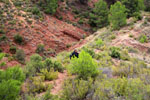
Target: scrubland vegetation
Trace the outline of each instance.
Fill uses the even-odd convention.
[[[79,53],[79,58],[74,58],[70,59],[69,56],[71,52],[67,52],[65,51],[60,53],[54,57],[47,57],[42,54],[45,52],[44,44],[40,44],[37,46],[35,52],[38,54],[34,54],[28,59],[26,59],[26,53],[22,50],[13,45],[11,45],[9,50],[11,54],[4,53],[0,50],[0,91],[0,100],[150,100],[150,63],[133,56],[131,54],[137,55],[143,53],[143,52],[132,47],[124,46],[117,46],[111,45],[112,41],[117,38],[117,34],[115,34],[116,31],[120,31],[125,26],[130,30],[135,22],[143,18],[141,11],[145,9],[149,12],[149,6],[145,5],[144,7],[144,2],[150,2],[147,0],[121,0],[109,6],[107,4],[104,0],[99,0],[95,5],[93,9],[89,12],[89,16],[87,16],[88,22],[92,29],[96,29],[105,27],[105,31],[100,33],[94,33],[98,36],[94,40],[81,48],[78,48]],[[46,14],[55,15],[58,4],[58,0],[39,0],[37,3],[36,0],[31,0],[34,4],[34,7],[30,7],[23,10],[28,12],[32,12],[35,18],[43,18],[42,12],[45,12]],[[59,73],[63,73],[65,69],[68,76],[64,82],[63,81],[62,89],[59,94],[53,95],[51,91],[55,84],[45,83],[57,80]],[[24,45],[24,38],[18,33],[14,36],[12,36],[15,43],[22,46]],[[5,70],[6,61],[5,60],[6,58],[10,60],[14,59],[18,61],[22,65],[10,66]],[[145,34],[143,34],[137,37],[136,37],[138,42],[143,44],[149,42],[149,37]],[[0,27],[0,42],[8,41],[5,35],[5,31],[3,27]],[[12,0],[15,6],[21,9],[22,0]],[[127,19],[132,17],[134,22],[127,23]],[[10,4],[9,0],[0,0],[0,2]],[[145,18],[147,23],[143,22],[143,26],[150,22]],[[81,17],[79,23],[83,24],[84,22]],[[29,4],[30,0],[26,0],[23,2]],[[0,9],[0,18],[2,17],[1,14],[4,11]],[[10,21],[9,24],[15,24],[15,21]],[[134,35],[130,34],[129,37],[134,39]],[[86,1],[79,0],[84,5]],[[75,11],[73,12],[77,14],[81,12]],[[64,3],[64,0],[60,1]]]

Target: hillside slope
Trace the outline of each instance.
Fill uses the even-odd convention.
[[[0,34],[0,36],[1,36],[5,35],[7,38],[7,40],[0,43],[1,47],[4,52],[9,53],[9,49],[11,46],[15,46],[20,49],[22,49],[25,51],[26,55],[30,55],[34,53],[36,49],[39,44],[43,44],[44,45],[46,50],[51,49],[56,52],[59,52],[65,50],[69,47],[73,45],[81,39],[83,38],[83,36],[87,35],[87,32],[79,28],[75,27],[72,25],[58,19],[52,16],[46,15],[41,12],[37,13],[40,15],[33,14],[33,12],[29,12],[26,10],[35,9],[36,6],[29,1],[30,2],[25,1],[21,1],[23,6],[19,7],[16,5],[15,4],[20,1],[10,0],[6,2],[0,2],[1,16],[1,32],[2,30],[4,34]],[[20,45],[14,42],[14,37],[17,33],[23,37],[23,44]],[[29,9],[25,8],[27,7],[31,8]],[[49,55],[55,55],[53,53]]]
[[[89,54],[94,55],[93,59],[95,59],[99,65],[100,69],[101,71],[102,69],[103,74],[107,75],[108,79],[109,78],[115,79],[121,76],[118,75],[114,73],[118,73],[119,74],[124,73],[128,73],[127,69],[122,69],[121,63],[128,63],[126,62],[132,63],[132,60],[128,60],[121,58],[122,59],[114,58],[109,58],[110,56],[106,55],[110,53],[110,52],[109,48],[114,47],[122,48],[121,49],[121,55],[123,55],[126,59],[126,57],[129,59],[137,59],[137,62],[140,61],[144,64],[146,64],[146,68],[148,69],[150,65],[150,56],[149,52],[150,48],[150,40],[149,36],[150,28],[150,21],[146,20],[149,19],[150,19],[150,14],[148,13],[143,13],[143,19],[138,21],[133,24],[132,24],[134,20],[132,18],[128,20],[128,25],[125,27],[121,28],[121,29],[116,31],[112,31],[108,28],[99,29],[98,31],[86,38],[81,42],[78,43],[73,47],[68,50],[71,50],[78,49],[79,53],[82,50],[86,50]],[[57,55],[54,59],[60,60],[65,67],[69,65],[70,63],[69,57],[68,57],[70,53],[66,52],[63,52]],[[61,81],[65,81],[68,77],[69,79],[69,72],[67,77],[66,78],[55,80],[58,81],[60,80],[62,84],[56,84],[52,90],[51,93],[55,95],[62,92],[62,86],[63,82]],[[146,43],[140,43],[139,38],[143,34],[147,36],[148,38],[148,42]],[[104,45],[102,46],[96,46],[97,40],[100,40],[98,39],[102,39],[104,43]],[[114,72],[116,71],[115,68],[118,68],[119,70],[118,72]],[[62,74],[62,78],[65,74],[66,75],[66,71]],[[127,53],[123,52],[127,50]],[[129,76],[127,77],[131,77],[133,76]],[[59,86],[59,90],[57,89]],[[115,35],[115,38],[111,38],[114,37]],[[61,85],[61,89],[60,87]]]

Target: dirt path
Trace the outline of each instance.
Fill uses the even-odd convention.
[[[51,82],[46,82],[46,84],[52,83],[53,85],[54,83],[54,87],[51,91],[52,95],[53,93],[54,95],[60,93],[58,92],[62,90],[62,86],[64,81],[67,77],[67,71],[65,69],[64,73],[59,73],[58,77],[59,78]]]
[[[66,69],[63,73],[59,73],[58,76],[59,77],[55,80],[51,81],[46,81],[43,83],[48,84],[53,84],[53,88],[51,90],[51,94],[56,95],[62,90],[62,87],[64,80],[68,79],[67,78],[67,72]],[[38,94],[38,96],[41,96],[45,94],[45,92],[41,92],[43,93]]]

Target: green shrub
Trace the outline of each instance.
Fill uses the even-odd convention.
[[[47,92],[46,90],[46,92],[43,97],[44,97],[44,100],[60,100],[58,96],[56,95],[52,95],[49,89]]]
[[[25,76],[22,69],[19,67],[11,67],[13,68],[9,68],[4,71],[0,71],[0,80],[1,78],[0,83],[0,100],[16,100],[19,95],[21,87],[21,83],[25,80]],[[0,54],[0,58],[1,58],[5,55],[2,54]]]
[[[48,70],[49,72],[52,67],[55,71],[62,72],[63,72],[64,69],[61,63],[57,61],[53,61],[49,58],[46,58],[44,61],[44,68]]]
[[[0,82],[3,82],[1,81],[5,80],[7,81],[11,79],[16,80],[20,82],[23,82],[25,79],[25,74],[23,72],[22,68],[20,66],[16,66],[16,67],[9,68],[2,72],[0,76],[0,80],[1,78]]]
[[[92,84],[93,80],[91,79],[87,80],[89,81],[81,80],[74,79],[72,80],[66,80],[64,83],[63,90],[61,98],[63,98],[63,100],[81,100],[85,99],[87,94],[92,86]]]
[[[142,43],[148,42],[147,37],[146,35],[142,35],[139,37],[139,41]]]
[[[132,69],[133,67],[132,63],[122,62],[121,63],[119,67],[113,67],[113,75],[116,76],[123,77],[127,77],[131,75],[132,73],[133,75]],[[139,70],[137,69],[136,69],[134,70]],[[131,71],[130,69],[131,67]]]
[[[72,13],[79,14],[79,10],[75,8],[71,11],[74,12]]]
[[[48,85],[47,85],[43,83],[44,79],[44,77],[38,77],[40,76],[36,77],[32,77],[28,80],[27,84],[28,92],[30,93],[34,93],[38,92],[39,93],[47,90],[48,89]]]
[[[0,49],[0,53],[4,52],[3,51],[1,47]]]
[[[7,36],[5,35],[3,35],[0,37],[0,41],[3,41],[7,40]]]
[[[99,52],[101,53],[97,54],[95,58],[99,61],[98,65],[101,67],[111,67],[113,64],[112,59],[108,52],[106,51],[102,51],[104,52]]]
[[[37,7],[33,7],[32,9],[32,13],[36,15],[40,15],[40,11]]]
[[[146,6],[145,11],[150,11],[150,1],[148,0],[144,0],[145,8]]]
[[[121,51],[120,58],[123,60],[129,60],[130,58],[129,53],[128,55],[128,50],[125,49]]]
[[[133,38],[133,35],[131,34],[128,36],[131,38]]]
[[[17,47],[15,46],[11,46],[9,49],[9,51],[13,54],[15,54],[17,50]]]
[[[120,65],[117,67],[113,67],[113,75],[115,75],[121,77],[137,77],[143,74],[148,74],[149,72],[149,70],[147,69],[145,69],[147,65],[146,66],[145,62],[137,60],[138,59],[131,59],[131,61],[129,62],[120,62]]]
[[[0,34],[4,34],[6,32],[2,29],[0,29]]]
[[[2,60],[5,55],[4,53],[0,53],[0,60]]]
[[[25,61],[25,56],[26,56],[23,50],[20,49],[16,51],[15,58],[17,60],[21,63],[24,63]]]
[[[20,92],[21,84],[19,81],[10,79],[11,80],[6,81],[2,81],[0,84],[0,100],[16,100],[19,95]]]
[[[22,3],[21,1],[15,1],[14,4],[16,7],[21,7]]]
[[[6,65],[6,63],[2,61],[1,61],[3,58],[4,56],[5,58],[5,54],[4,53],[0,53],[0,59],[1,63],[0,61],[0,68]],[[1,79],[1,77],[2,71],[0,74],[0,79]],[[0,81],[1,81],[1,80],[0,80]]]
[[[50,58],[46,58],[44,61],[44,68],[45,68],[49,71],[52,67],[55,71],[62,72],[63,72],[64,68],[62,65],[62,62],[60,62],[60,58],[56,59],[58,60],[54,59],[56,60],[51,60]],[[66,52],[64,56],[65,58],[62,60],[66,60],[66,59]],[[67,55],[68,55],[67,57],[69,58],[69,55],[68,56],[69,53]],[[62,55],[61,56],[62,58]],[[58,57],[58,56],[57,55],[57,57]]]
[[[55,71],[63,72],[64,69],[61,63],[57,61],[54,61],[53,64],[54,66],[53,67]]]
[[[41,69],[41,73],[45,76],[45,80],[49,80],[50,81],[58,78],[58,72],[54,72],[54,69],[50,69],[49,73],[47,70],[48,69]]]
[[[115,47],[111,47],[110,49],[111,53],[110,51],[110,56],[114,58],[119,58],[120,60],[120,48]]]
[[[21,35],[17,34],[14,36],[14,41],[19,44],[22,44],[23,42],[23,37]]]
[[[83,24],[84,22],[84,21],[81,17],[80,20],[78,22],[79,24]]]
[[[43,44],[39,44],[36,49],[36,53],[43,53],[45,51],[44,46]]]
[[[83,50],[88,53],[93,57],[95,57],[95,52],[92,50],[85,47],[83,47]]]
[[[126,100],[142,100],[146,99],[147,100],[149,97],[149,90],[146,88],[149,88],[148,84],[147,86],[138,78],[132,79],[122,78],[119,78],[115,79],[105,80],[100,82],[96,82],[95,86],[96,85],[97,86],[94,93],[93,97],[94,99],[92,100],[109,100],[110,98],[114,100],[116,99],[121,100],[125,99]]]
[[[145,11],[146,9],[146,11],[150,11],[150,7],[146,7]]]
[[[70,48],[71,46],[71,44],[67,44],[66,47],[66,48]]]
[[[111,35],[110,39],[113,39],[111,40],[116,39],[116,35],[112,34],[114,35]]]
[[[79,78],[87,79],[89,77],[96,77],[97,76],[99,72],[97,64],[92,58],[89,54],[84,51],[81,51],[80,56],[79,54],[79,58],[75,58],[71,59],[71,62],[70,67],[72,68],[72,72],[77,74]]]
[[[0,65],[0,67],[4,67],[6,64],[6,62],[1,62]]]
[[[100,47],[104,45],[104,43],[102,39],[98,39],[96,42],[96,44],[99,48]]]
[[[135,12],[133,15],[137,20],[141,20],[142,18],[142,17],[139,12]]]
[[[50,58],[46,58],[44,62],[44,68],[46,68],[48,72],[49,70],[50,72],[51,67],[52,69],[54,65],[51,59]]]
[[[63,72],[64,69],[61,63],[57,61],[53,61],[49,58],[47,58],[43,61],[41,56],[37,54],[35,54],[30,57],[30,61],[26,64],[25,71],[27,77],[31,76],[35,76],[37,72],[38,73],[41,73],[41,70],[44,69],[48,71],[48,73],[51,69],[55,69],[53,70],[56,71]]]
[[[35,76],[37,72],[40,73],[40,70],[44,67],[44,63],[42,61],[42,57],[40,55],[36,54],[35,54],[30,57],[30,61],[26,64],[25,71],[27,77],[31,76]]]
[[[126,9],[124,5],[120,4],[122,3],[118,1],[113,5],[111,5],[110,11],[109,20],[112,26],[112,29],[120,29],[121,27],[126,25],[126,12],[125,14]]]
[[[131,47],[127,47],[129,53],[138,53],[139,52],[138,49]]]

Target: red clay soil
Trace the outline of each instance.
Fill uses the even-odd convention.
[[[99,0],[91,0],[86,4],[82,4],[78,1],[80,0],[68,0],[70,1],[60,2],[59,3],[59,8],[57,9],[57,13],[54,15],[57,16],[59,18],[61,17],[63,21],[67,21],[74,24],[82,29],[84,29],[91,32],[94,32],[92,31],[91,31],[91,27],[88,23],[88,20],[86,19],[84,19],[84,23],[83,24],[79,24],[78,22],[80,19],[79,15],[88,11],[89,7],[93,8],[95,3]],[[79,14],[75,14],[74,11],[74,10],[78,10],[80,12]]]
[[[17,20],[17,23],[15,25],[11,25],[6,22],[5,25],[6,37],[7,35],[8,41],[6,42],[2,42],[0,43],[0,47],[5,53],[9,53],[10,55],[10,51],[9,50],[12,45],[16,46],[19,49],[23,49],[26,55],[26,59],[27,59],[34,53],[36,49],[39,44],[43,44],[44,45],[46,50],[51,49],[57,53],[65,50],[70,49],[67,47],[73,46],[80,41],[83,37],[83,36],[87,36],[89,33],[84,31],[83,29],[79,28],[58,19],[52,16],[46,15],[44,15],[44,20],[42,21],[31,19],[29,17],[29,20],[32,20],[32,24],[31,24],[27,22],[25,17],[14,15],[14,17],[13,18]],[[70,12],[72,11],[68,11],[66,12],[62,11],[60,12],[63,17],[66,17],[66,19],[77,22],[77,21],[78,20],[74,19],[74,15]],[[22,45],[15,43],[13,38],[15,34],[19,34],[23,37],[24,41],[24,44]],[[13,63],[7,61],[7,63],[9,66],[14,65],[14,61],[12,61]],[[14,6],[12,1],[10,0],[12,8],[12,9],[16,10],[15,6]],[[26,12],[22,11],[19,12],[22,14],[26,14]],[[54,54],[49,54],[52,56],[54,56]],[[1,37],[3,35],[1,34],[0,34]]]
[[[57,52],[59,52],[67,49],[67,45],[72,45],[73,43],[77,43],[81,38],[82,40],[83,35],[87,33],[81,29],[78,28],[71,25],[72,24],[66,24],[68,23],[59,20],[53,17],[49,16],[45,16],[45,18],[43,22],[37,22],[33,23],[34,27],[32,29],[30,26],[32,25],[27,25],[30,27],[27,28],[23,27],[16,30],[12,30],[6,34],[10,41],[12,45],[17,45],[19,48],[24,50],[26,54],[26,55],[30,55],[34,53],[35,53],[36,48],[38,44],[44,44],[46,49],[51,48]],[[18,33],[23,36],[25,43],[24,45],[19,45],[13,42],[13,36],[17,33]],[[3,43],[2,42],[1,47],[4,51],[5,52],[9,53],[9,44]]]
[[[8,69],[6,68],[11,67],[17,65],[21,65],[16,61],[15,60],[9,61],[8,58],[4,57],[2,60],[1,62],[0,60],[0,63],[5,62],[7,64],[5,66],[1,66],[0,69]]]

